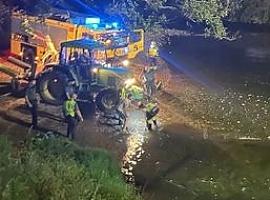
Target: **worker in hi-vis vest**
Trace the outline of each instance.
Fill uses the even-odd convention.
[[[153,124],[156,127],[158,127],[157,121],[156,117],[159,112],[159,108],[157,104],[158,103],[155,103],[150,100],[149,100],[145,106],[145,110],[146,124],[148,130],[152,130],[153,128]]]
[[[63,106],[63,110],[66,121],[68,125],[67,130],[67,137],[73,139],[74,139],[75,135],[76,128],[78,124],[78,120],[79,121],[83,122],[83,118],[78,105],[76,101],[77,95],[75,94],[73,94],[68,96],[67,100],[65,100]]]
[[[151,66],[156,66],[157,64],[157,58],[159,55],[159,50],[158,46],[156,42],[152,41],[148,50],[148,54],[149,62]]]

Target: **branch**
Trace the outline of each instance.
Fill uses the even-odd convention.
[[[165,6],[159,6],[159,9],[162,10],[171,10],[178,11],[179,9],[179,7],[171,5],[165,5],[167,6],[163,5]]]

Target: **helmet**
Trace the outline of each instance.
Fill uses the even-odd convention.
[[[72,93],[70,96],[70,98],[75,99],[73,100],[77,99],[78,95],[76,93]]]
[[[157,43],[155,41],[151,41],[150,46],[152,47],[156,47],[157,45]]]
[[[151,45],[155,45],[156,47],[157,43],[155,41],[151,41]]]

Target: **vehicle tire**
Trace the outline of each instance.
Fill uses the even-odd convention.
[[[119,107],[120,103],[120,98],[119,91],[118,91],[114,89],[108,88],[110,89],[105,89],[98,93],[97,97],[96,98],[96,105],[98,109],[102,112],[110,112],[115,110]]]
[[[43,102],[46,103],[56,105],[62,105],[62,104],[66,97],[66,91],[65,93],[66,86],[69,80],[69,79],[68,75],[61,71],[52,69],[47,69],[49,70],[45,71],[39,76],[37,84],[39,93]]]
[[[95,105],[94,101],[89,100],[87,101],[78,101],[78,105],[80,109],[82,115],[84,119],[89,119],[93,117],[95,112]]]

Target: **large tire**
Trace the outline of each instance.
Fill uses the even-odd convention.
[[[69,75],[61,71],[52,69],[48,69],[48,70],[44,72],[39,76],[38,81],[38,90],[42,100],[45,103],[56,105],[62,105],[66,97],[65,88],[69,80]]]
[[[78,105],[80,109],[82,115],[84,119],[90,119],[94,117],[95,111],[95,103],[93,101],[89,100],[87,101],[78,101]]]
[[[78,95],[78,100],[79,98],[78,105],[79,107],[84,119],[89,119],[93,117],[95,113],[95,101],[94,103],[93,98],[89,92],[80,92]],[[80,101],[81,100],[83,101]]]
[[[100,92],[99,93],[96,98],[96,104],[98,109],[102,112],[111,112],[115,110],[119,107],[120,103],[120,98],[119,91],[118,91],[114,89],[108,88],[110,89],[105,89]]]

